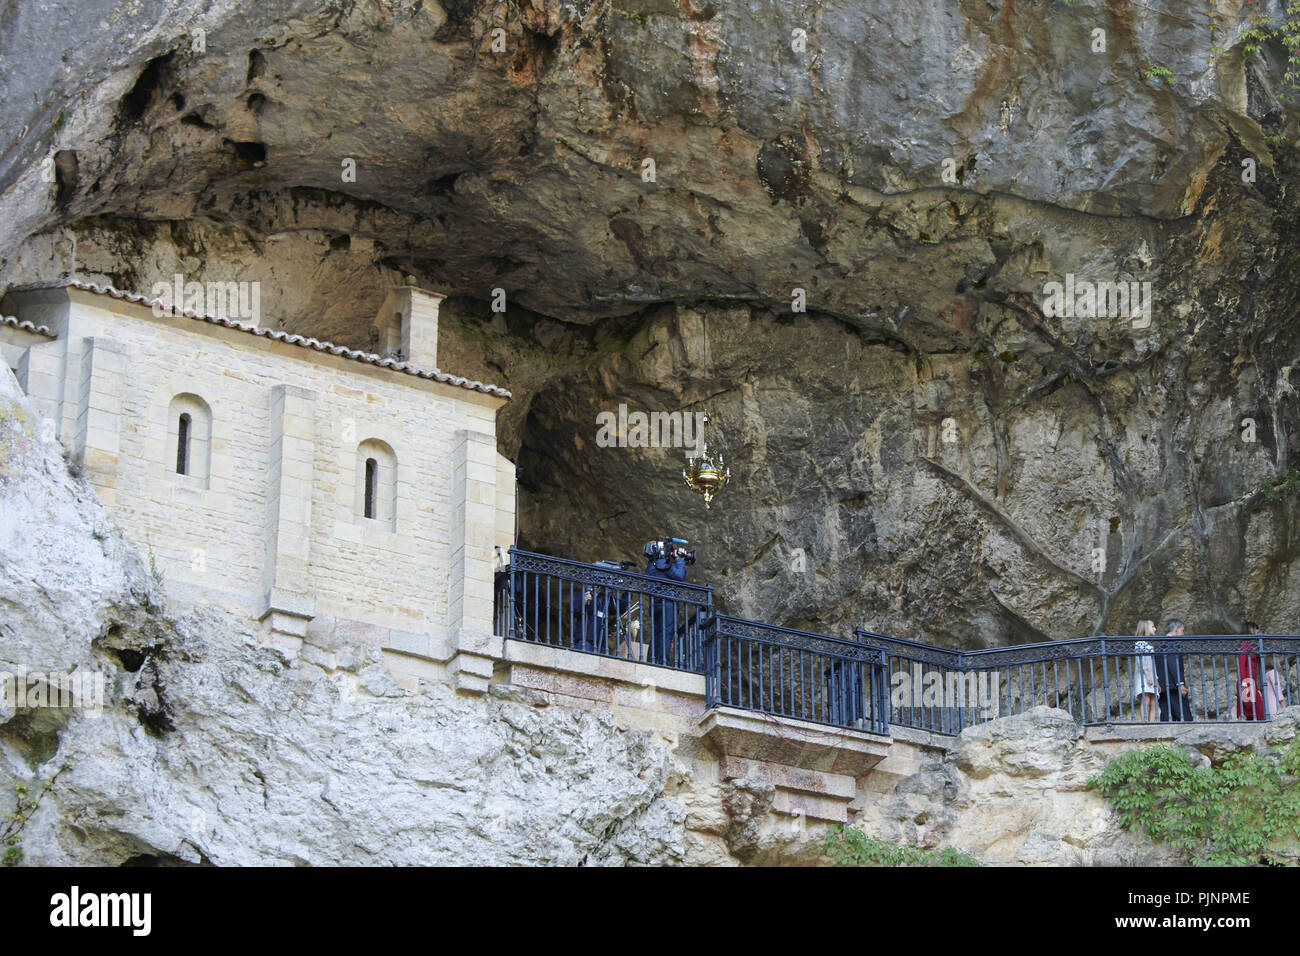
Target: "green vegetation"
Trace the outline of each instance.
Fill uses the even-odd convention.
[[[154,553],[150,549],[149,556],[150,574],[158,588],[162,588],[164,584],[164,575],[162,570],[156,561]]]
[[[1234,35],[1240,45],[1244,57],[1256,56],[1268,40],[1277,40],[1287,51],[1288,66],[1283,75],[1279,94],[1282,99],[1294,101],[1300,92],[1300,0],[1288,0],[1282,22],[1276,22],[1263,11],[1261,3],[1252,3],[1248,2],[1248,25]],[[1210,18],[1210,28],[1212,39],[1225,30],[1216,20],[1216,11],[1212,9],[1207,12]],[[1211,49],[1211,63],[1215,62],[1225,51],[1220,42],[1213,42]],[[1211,0],[1212,8],[1216,0]]]
[[[26,787],[22,785],[14,785],[15,809],[8,817],[3,827],[0,827],[0,846],[4,847],[3,853],[0,857],[0,865],[11,867],[21,864],[25,856],[20,840],[22,832],[44,795],[53,787],[53,779],[45,782],[37,795],[33,798]]]
[[[867,837],[861,830],[833,825],[827,837],[826,852],[838,865],[846,866],[972,867],[980,865],[979,861],[968,854],[952,848],[937,851],[895,844]]]
[[[1266,499],[1270,501],[1276,500],[1281,494],[1295,494],[1300,491],[1300,468],[1292,466],[1282,475],[1276,478],[1265,479],[1261,488]]]
[[[1258,52],[1261,45],[1270,38],[1271,34],[1267,29],[1253,27],[1241,32],[1237,37],[1242,43],[1243,52],[1247,55],[1252,55]]]
[[[1147,81],[1154,79],[1167,81],[1170,86],[1176,81],[1174,75],[1168,68],[1161,66],[1153,66],[1145,71],[1143,75]]]
[[[1154,841],[1168,844],[1187,855],[1195,865],[1232,866],[1293,862],[1275,853],[1275,847],[1300,842],[1300,790],[1294,778],[1300,773],[1300,738],[1295,739],[1276,763],[1257,754],[1233,754],[1218,766],[1196,767],[1185,749],[1161,746],[1130,751],[1112,759],[1102,774],[1091,779],[1088,784],[1110,799],[1125,829],[1143,829]]]
[[[1288,3],[1284,22],[1279,26],[1276,34],[1288,53],[1288,67],[1283,76],[1284,91],[1283,97],[1293,102],[1300,93],[1300,0],[1292,0]]]

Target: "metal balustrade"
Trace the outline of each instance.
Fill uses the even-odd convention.
[[[495,632],[507,638],[705,674],[707,707],[726,706],[881,734],[898,725],[950,735],[993,718],[1017,715],[1041,704],[1065,710],[1084,726],[1151,723],[1143,705],[1145,682],[1154,678],[1159,690],[1154,722],[1255,722],[1271,720],[1274,707],[1300,702],[1300,635],[1146,637],[1097,637],[966,651],[937,647],[856,628],[853,641],[731,617],[715,611],[712,586],[691,584],[607,566],[588,564],[511,548],[509,567],[497,573],[494,608]]]
[[[1253,722],[1271,720],[1270,703],[1283,706],[1300,700],[1300,637],[1284,635],[1215,635],[1172,637],[1097,637],[969,651],[956,651],[888,637],[858,628],[858,639],[883,649],[888,673],[888,718],[891,724],[951,734],[986,720],[1022,713],[1042,704],[1068,711],[1084,726],[1194,721]],[[1158,683],[1154,722],[1143,710],[1144,671]],[[1166,692],[1181,683],[1187,691]],[[1151,651],[1136,646],[1145,640]]]
[[[729,706],[778,716],[882,734],[889,733],[886,714],[884,656],[881,649],[824,635],[765,624],[712,613],[704,622],[704,655],[706,686],[706,707]]]
[[[702,673],[700,616],[712,606],[712,586],[679,582],[636,572],[582,563],[511,548],[509,568],[496,573],[495,632],[508,638]]]
[[[881,649],[885,674],[885,723],[955,735],[972,721],[966,717],[966,673],[961,667],[961,652],[878,634],[857,627],[855,635],[859,641]]]

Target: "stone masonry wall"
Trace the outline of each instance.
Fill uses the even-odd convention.
[[[154,318],[146,307],[69,289],[70,308],[58,320],[59,339],[34,348],[57,356],[66,349],[61,431],[65,444],[76,434],[83,435],[85,472],[132,542],[156,565],[171,594],[209,601],[244,615],[259,615],[271,585],[314,596],[318,617],[360,623],[361,636],[410,654],[446,654],[450,555],[461,530],[455,526],[451,457],[456,434],[465,430],[495,439],[495,411],[501,400],[184,318]],[[169,440],[169,402],[182,392],[198,395],[212,408],[210,478],[176,475],[174,438]],[[370,438],[391,446],[398,462],[394,529],[357,514],[357,446]],[[288,455],[270,465],[297,428],[309,440],[310,461]],[[492,497],[497,522],[513,530],[513,494]],[[486,552],[503,537],[496,531],[476,545]],[[485,479],[507,474],[508,462],[483,472]],[[288,398],[272,401],[276,388],[289,388]],[[269,511],[268,496],[283,495]],[[302,526],[303,534],[287,534],[285,529]],[[86,414],[100,426],[88,429]],[[282,417],[272,426],[272,408]]]

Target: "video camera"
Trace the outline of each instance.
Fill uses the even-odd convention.
[[[669,537],[662,537],[647,542],[644,547],[645,557],[655,560],[666,558],[684,558],[688,565],[693,565],[696,561],[696,550],[687,550],[690,541]]]

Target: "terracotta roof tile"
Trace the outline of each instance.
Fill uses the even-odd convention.
[[[192,319],[246,332],[289,344],[324,352],[411,375],[505,398],[511,398],[510,391],[499,386],[480,382],[442,372],[436,369],[422,369],[412,364],[296,334],[253,326],[226,318],[215,317],[189,310],[176,313]],[[141,294],[121,291],[112,286],[71,280],[64,286],[152,307],[159,305],[159,301]],[[5,323],[54,337],[45,326],[36,328],[29,322],[19,323],[14,318],[4,318]],[[175,310],[165,307],[170,312]]]
[[[42,335],[51,338],[56,338],[55,334],[45,325],[37,326],[29,321],[20,321],[16,316],[0,316],[0,324],[36,334]]]

